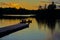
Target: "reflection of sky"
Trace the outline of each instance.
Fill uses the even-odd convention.
[[[25,29],[25,30],[22,34],[22,31],[21,31],[17,33],[12,34],[8,36],[2,38],[2,40],[45,40],[47,36],[48,35],[43,32],[36,30],[38,31],[34,30],[36,31]],[[27,30],[28,30],[28,31],[27,32]]]
[[[30,25],[29,28],[26,28],[26,29],[21,30],[4,37],[6,37],[0,38],[0,40],[45,40],[45,39],[48,39],[48,40],[51,39],[52,37],[57,40],[59,38],[60,39],[60,31],[59,31],[60,30],[59,27],[60,27],[60,22],[58,22],[56,23],[56,28],[55,28],[54,35],[51,34],[51,31],[48,29],[48,27],[45,28],[45,26],[48,26],[45,23],[40,23],[40,26],[38,27],[38,24],[35,18],[28,18],[27,20],[29,19],[32,20],[32,23]],[[18,20],[16,19],[16,20],[7,20],[6,19],[4,20],[4,19],[3,20],[0,20],[0,26],[2,27],[2,26],[9,26],[10,25],[16,24],[19,23],[21,20]],[[59,33],[58,32],[59,32]]]
[[[2,38],[1,38],[1,40],[45,40],[47,38],[48,34],[46,31],[44,31],[44,28],[42,29],[42,31],[38,28],[38,25],[37,22],[35,18],[27,18],[31,20],[33,20],[31,25],[31,23],[29,28],[27,28],[20,31],[19,31]],[[11,25],[11,24],[16,24],[16,23],[19,23],[19,20],[15,20],[15,21],[14,20],[11,20],[9,21],[9,20],[2,20],[2,26],[6,26],[8,24],[8,25]],[[48,29],[47,30],[48,31]],[[1,21],[1,20],[0,20]],[[7,21],[8,21],[8,22]],[[5,22],[5,23],[4,22]],[[9,23],[8,22],[9,22]],[[4,23],[4,24],[3,24]],[[1,25],[1,24],[0,24]]]

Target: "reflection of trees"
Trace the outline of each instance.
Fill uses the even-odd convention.
[[[58,26],[60,29],[60,20],[58,20]]]
[[[51,20],[48,19],[46,20],[37,20],[38,24],[39,26],[40,24],[39,29],[42,23],[43,25],[44,23],[44,28],[46,28],[46,26],[51,30],[52,33],[55,29],[56,20],[54,19],[49,19]],[[47,24],[48,25],[46,25],[46,24]]]
[[[46,25],[46,20],[41,20],[43,19],[39,20],[41,19],[36,19],[38,23],[38,27],[39,29],[44,28],[44,30],[46,30],[47,24]]]
[[[49,19],[51,20],[47,20],[47,23],[49,30],[50,28],[52,33],[55,29],[56,20],[54,19]]]

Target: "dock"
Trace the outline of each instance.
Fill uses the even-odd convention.
[[[23,29],[26,28],[30,27],[29,26],[29,24],[23,23],[19,23],[14,25],[3,27],[4,28],[0,28],[0,38],[1,38],[10,34]]]

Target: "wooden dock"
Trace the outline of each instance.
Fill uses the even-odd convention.
[[[0,38],[1,38],[10,34],[15,32],[19,30],[21,30],[25,28],[28,28],[29,26],[29,24],[23,23],[19,23],[15,25],[8,26],[1,28],[0,29]]]

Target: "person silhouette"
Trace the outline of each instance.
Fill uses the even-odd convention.
[[[42,8],[42,6],[39,6],[38,10],[41,10]]]
[[[48,9],[56,9],[56,5],[53,1],[52,4],[51,3],[48,7]]]

